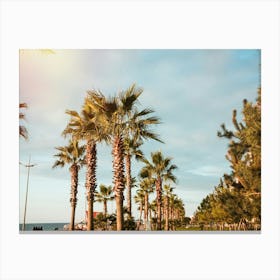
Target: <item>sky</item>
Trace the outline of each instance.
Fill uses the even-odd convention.
[[[53,53],[36,50],[20,50],[20,76],[19,101],[28,103],[28,109],[24,111],[27,121],[21,122],[28,130],[29,140],[20,139],[20,162],[27,164],[30,156],[35,166],[30,169],[29,187],[26,222],[68,222],[70,218],[70,173],[68,167],[53,169],[55,147],[67,145],[68,140],[60,135],[70,118],[65,113],[66,109],[80,111],[87,90],[94,89],[100,90],[107,96],[111,96],[135,83],[144,90],[139,99],[141,108],[152,108],[162,123],[154,128],[164,142],[164,144],[150,140],[143,145],[142,149],[146,157],[150,159],[150,153],[161,150],[164,156],[172,157],[172,162],[179,167],[174,173],[178,179],[178,184],[170,184],[175,187],[174,191],[184,202],[187,216],[192,216],[197,207],[205,196],[214,190],[223,174],[230,172],[229,162],[225,159],[228,141],[216,136],[221,124],[225,123],[228,128],[232,128],[231,120],[233,108],[238,110],[238,120],[242,120],[241,110],[243,98],[254,103],[257,96],[257,89],[260,84],[260,54],[258,50],[164,50],[99,50],[81,49],[77,50],[53,50]],[[102,144],[97,147],[98,158],[97,165],[97,184],[112,185],[112,163],[111,148]],[[80,222],[85,216],[85,169],[79,175],[78,201],[75,221]],[[27,178],[27,168],[20,164],[19,170],[20,176],[20,223],[23,217]],[[132,172],[135,177],[142,166],[133,160]],[[115,209],[114,202],[109,202],[108,211],[112,213]],[[102,204],[97,202],[94,206],[95,211],[102,211]],[[133,215],[138,218],[137,207],[133,206]]]

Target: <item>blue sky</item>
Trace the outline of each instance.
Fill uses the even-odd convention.
[[[159,133],[165,144],[150,141],[145,143],[142,149],[147,157],[154,151],[161,150],[165,156],[171,156],[178,169],[175,173],[178,179],[175,191],[184,201],[187,215],[191,216],[203,198],[214,189],[223,174],[230,171],[229,164],[226,160],[227,141],[216,136],[222,122],[231,127],[232,109],[238,109],[239,121],[243,98],[254,101],[259,83],[259,72],[260,58],[258,50],[54,50],[56,54],[45,54],[38,51],[25,50],[20,52],[20,101],[28,103],[29,108],[25,111],[27,120],[24,124],[27,128],[30,136],[28,141],[20,140],[20,161],[27,163],[30,154],[32,163],[38,164],[31,169],[27,215],[27,222],[68,222],[70,215],[70,175],[67,167],[63,169],[51,169],[54,159],[55,147],[65,145],[68,141],[60,136],[69,119],[65,112],[66,108],[80,111],[86,91],[93,88],[99,89],[106,95],[112,95],[134,83],[145,89],[139,100],[142,107],[152,107],[163,122],[154,129]],[[112,162],[110,146],[98,145],[97,183],[112,184]],[[83,219],[85,206],[84,169],[80,175],[76,221]],[[27,172],[26,167],[20,166],[20,221],[22,221]],[[136,176],[141,165],[134,162],[133,175]],[[95,211],[102,211],[102,204],[95,204]],[[114,210],[113,202],[108,208],[109,212]],[[137,209],[133,207],[134,215],[138,217]]]

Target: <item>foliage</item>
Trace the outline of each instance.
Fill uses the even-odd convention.
[[[129,218],[124,220],[124,230],[136,230],[136,223],[133,217],[131,217]]]
[[[107,186],[103,184],[102,183],[99,187],[99,192],[96,192],[95,197],[95,201],[103,203],[104,207],[103,211],[104,211],[103,215],[107,215],[107,201],[112,201],[114,199],[113,190],[111,186]]]
[[[221,126],[222,130],[218,132],[218,136],[225,138],[230,140],[227,153],[226,158],[230,163],[231,170],[231,174],[224,174],[219,185],[215,188],[214,192],[205,197],[202,201],[195,214],[194,221],[201,224],[226,223],[243,223],[248,226],[251,223],[259,224],[261,220],[261,90],[259,88],[257,102],[253,104],[244,99],[242,112],[243,116],[243,122],[238,122],[236,109],[233,113],[232,121],[235,129],[234,131],[228,130],[224,124]]]

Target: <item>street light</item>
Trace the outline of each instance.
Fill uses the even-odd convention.
[[[27,167],[28,171],[27,180],[26,193],[25,202],[24,215],[24,219],[22,227],[22,231],[26,230],[25,229],[26,213],[27,206],[28,190],[29,181],[30,167],[33,167],[37,164],[30,164],[31,156],[29,156],[29,162],[28,164],[24,164],[20,162],[20,164],[26,167]]]

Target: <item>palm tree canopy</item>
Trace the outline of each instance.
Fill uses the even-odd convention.
[[[170,197],[173,192],[174,188],[174,187],[169,186],[171,185],[164,185],[163,188],[164,192],[166,196]]]
[[[56,149],[60,152],[54,155],[54,156],[58,158],[53,165],[52,168],[54,168],[59,167],[57,166],[63,167],[67,164],[72,166],[74,164],[78,166],[78,168],[79,168],[85,164],[85,155],[84,157],[85,151],[85,147],[84,145],[80,146],[79,145],[78,141],[76,139],[72,139],[71,141],[70,139],[68,146],[64,146],[56,147]]]
[[[177,165],[171,164],[172,157],[168,157],[164,158],[163,153],[162,155],[161,151],[156,151],[158,152],[151,153],[151,162],[144,158],[143,161],[146,165],[144,166],[140,172],[140,176],[149,176],[149,174],[152,174],[156,176],[156,177],[160,177],[166,181],[171,181],[175,183],[177,182],[177,179],[173,173],[173,171],[177,169]]]
[[[125,135],[126,138],[132,139],[136,138],[136,142],[143,138],[146,139],[150,138],[162,142],[159,138],[160,137],[147,127],[153,124],[160,124],[159,118],[152,116],[147,116],[154,112],[152,109],[145,109],[139,112],[136,106],[138,102],[138,98],[143,93],[143,89],[138,87],[134,84],[126,90],[121,92],[115,97],[105,97],[101,91],[95,90],[88,91],[89,106],[94,110],[98,110],[99,112],[103,112],[103,116],[107,117],[107,127],[111,133],[111,135]],[[104,118],[103,121],[105,123]]]
[[[140,204],[144,204],[145,193],[144,192],[142,189],[138,189],[140,190],[137,190],[136,195],[134,197],[135,203]]]
[[[92,140],[95,142],[105,141],[108,142],[110,136],[107,132],[107,125],[106,121],[99,108],[95,106],[95,104],[91,102],[91,98],[86,97],[80,114],[73,110],[66,110],[66,114],[70,115],[70,120],[67,126],[62,133],[65,137],[68,134],[70,134],[77,139]]]
[[[102,183],[99,187],[99,192],[97,192],[95,196],[96,200],[94,201],[99,202],[110,201],[114,199],[113,190],[112,186],[107,186],[103,184]]]
[[[156,125],[161,123],[159,118],[155,116],[148,116],[153,113],[154,113],[154,110],[147,108],[140,111],[139,111],[135,106],[131,112],[129,112],[129,113],[125,128],[125,132],[126,136],[127,137],[131,139],[135,139],[136,142],[140,140],[141,141],[144,139],[152,139],[157,141],[163,143],[158,134],[157,134],[152,130],[150,129],[151,125]]]
[[[152,193],[154,191],[155,181],[153,178],[145,178],[140,181],[140,190],[144,191],[144,193]]]
[[[134,138],[135,139],[125,138],[124,141],[124,149],[125,155],[131,156],[134,155],[136,159],[136,160],[140,160],[144,156],[142,150],[140,150],[140,147],[143,143],[144,142],[140,140],[138,141]]]

